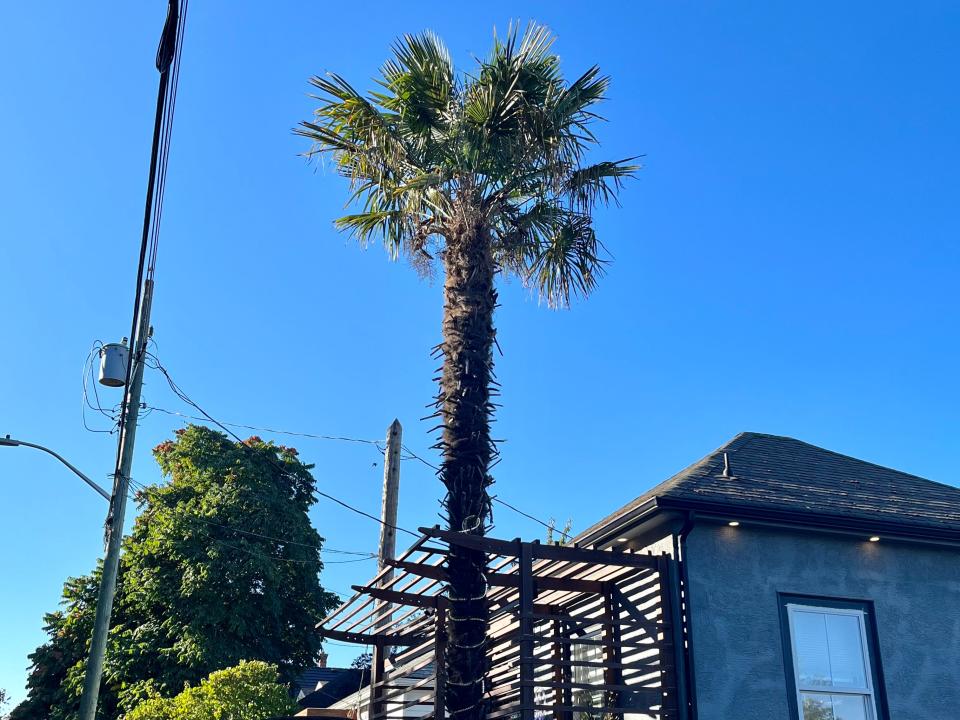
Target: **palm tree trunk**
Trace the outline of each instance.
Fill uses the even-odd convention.
[[[442,353],[444,357],[437,405],[444,421],[441,443],[443,461],[440,476],[447,490],[445,507],[450,530],[483,536],[490,513],[490,500],[487,489],[493,481],[488,471],[496,449],[490,437],[493,347],[495,332],[492,318],[497,302],[489,231],[479,223],[463,222],[448,235],[444,258],[445,273]],[[451,545],[447,562],[450,602],[445,663],[448,714],[457,720],[483,718],[483,679],[487,668],[486,639],[488,612],[486,598],[486,553]]]

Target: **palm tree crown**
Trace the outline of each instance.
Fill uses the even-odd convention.
[[[585,154],[597,141],[590,126],[600,118],[593,109],[604,97],[610,81],[594,66],[568,85],[561,74],[559,57],[551,51],[554,38],[544,26],[530,25],[521,38],[512,28],[504,41],[495,40],[490,57],[472,74],[456,74],[447,48],[435,34],[406,35],[393,46],[394,57],[383,65],[379,91],[363,96],[338,74],[310,79],[321,92],[314,120],[302,123],[297,132],[315,142],[308,154],[331,153],[339,171],[351,180],[354,200],[362,206],[361,211],[338,219],[337,227],[353,232],[362,243],[381,235],[393,255],[407,254],[418,266],[430,265],[464,221],[478,222],[490,232],[492,258],[500,270],[515,273],[553,306],[567,305],[573,297],[588,295],[603,272],[604,251],[593,229],[592,214],[595,205],[615,201],[623,179],[637,171],[632,158],[584,165]]]

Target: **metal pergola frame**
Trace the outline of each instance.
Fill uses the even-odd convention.
[[[503,540],[422,527],[423,534],[408,550],[364,586],[353,586],[357,593],[317,626],[323,637],[374,648],[374,659],[369,693],[368,720],[399,720],[403,718],[447,718],[442,661],[446,639],[445,559],[452,544],[481,550],[488,554],[487,594],[490,616],[487,651],[490,663],[485,692],[488,720],[499,718],[577,720],[596,718],[675,720],[687,703],[680,684],[683,639],[678,575],[675,561],[670,556]],[[386,655],[393,648],[392,667],[388,668]]]

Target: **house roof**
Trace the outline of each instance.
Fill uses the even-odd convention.
[[[368,669],[336,668],[337,674],[332,678],[325,682],[321,688],[308,693],[297,702],[300,708],[327,708],[342,699],[356,692],[361,688],[369,684],[370,673]]]
[[[581,534],[584,539],[647,507],[671,507],[722,511],[726,509],[821,520],[829,518],[879,524],[928,531],[935,534],[960,534],[960,489],[827,450],[792,438],[744,431],[716,450],[639,497]],[[725,454],[729,476],[724,476]]]
[[[295,682],[296,694],[306,695],[316,690],[317,686],[320,682],[326,683],[337,678],[350,669],[345,668],[323,667],[310,667],[303,671],[297,678]]]
[[[329,708],[342,701],[363,691],[370,686],[370,669],[341,669],[339,675],[319,689],[307,695],[298,701],[299,708]],[[419,681],[430,677],[435,672],[434,663],[429,663],[420,669],[394,677],[390,680],[396,687],[400,687],[412,685]],[[361,697],[361,703],[365,703],[366,699]]]

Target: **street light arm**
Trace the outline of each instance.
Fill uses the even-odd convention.
[[[67,467],[98,493],[109,502],[112,499],[110,493],[93,481],[86,475],[63,457],[54,451],[41,445],[13,439],[8,436],[4,438],[0,438],[0,446],[24,446],[34,448],[42,451],[54,457]]]

